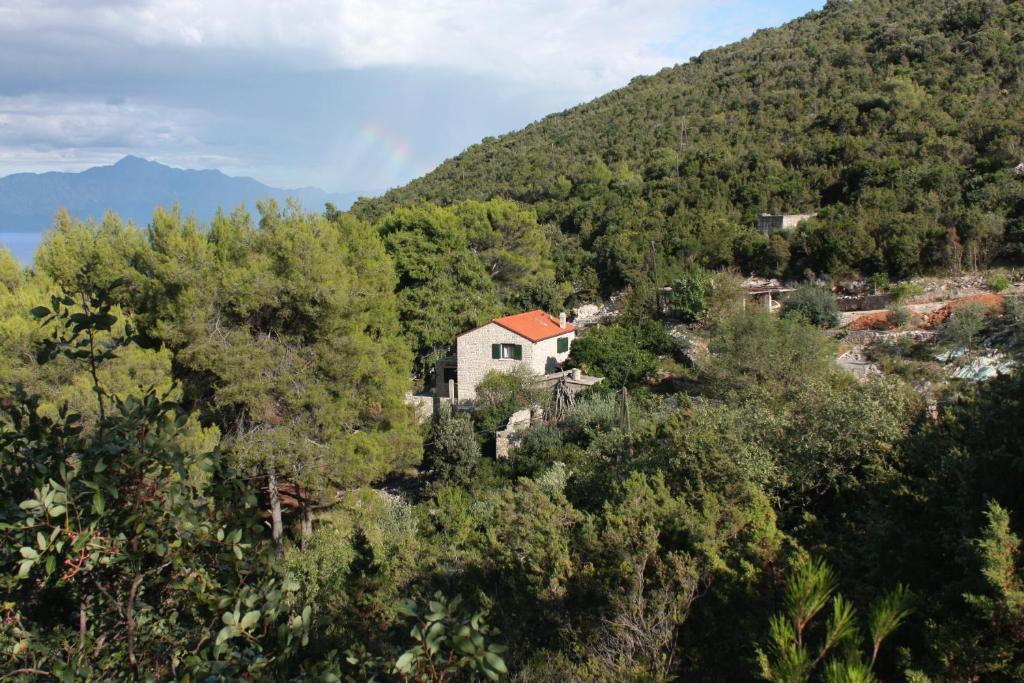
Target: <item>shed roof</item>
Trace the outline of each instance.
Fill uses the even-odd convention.
[[[559,318],[551,315],[540,309],[494,319],[493,322],[533,342],[537,342],[574,331],[575,326],[567,322],[565,328],[561,328]]]

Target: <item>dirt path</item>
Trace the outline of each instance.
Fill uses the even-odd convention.
[[[888,317],[889,309],[872,309],[874,310],[852,311],[841,313],[840,327],[846,328],[862,318],[877,319]],[[949,303],[949,301],[939,301],[919,304],[910,304],[903,307],[914,313],[920,315],[925,315],[940,309]]]
[[[837,359],[839,366],[859,379],[865,380],[873,376],[882,374],[880,368],[875,364],[868,360],[864,353],[864,347],[855,347],[839,356]]]

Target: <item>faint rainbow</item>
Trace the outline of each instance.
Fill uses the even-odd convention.
[[[409,142],[399,134],[389,130],[379,122],[365,122],[360,129],[360,137],[363,143],[375,148],[384,150],[387,154],[390,168],[397,173],[409,173],[414,177],[427,172],[433,168],[429,165],[419,162],[413,157]]]

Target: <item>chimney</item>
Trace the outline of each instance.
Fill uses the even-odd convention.
[[[559,316],[559,325],[561,329],[565,329],[566,327],[566,314],[565,312],[561,312]]]

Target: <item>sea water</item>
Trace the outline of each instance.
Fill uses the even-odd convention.
[[[0,232],[0,246],[10,249],[16,259],[24,265],[28,266],[32,264],[35,251],[43,238],[43,234],[39,232]]]

